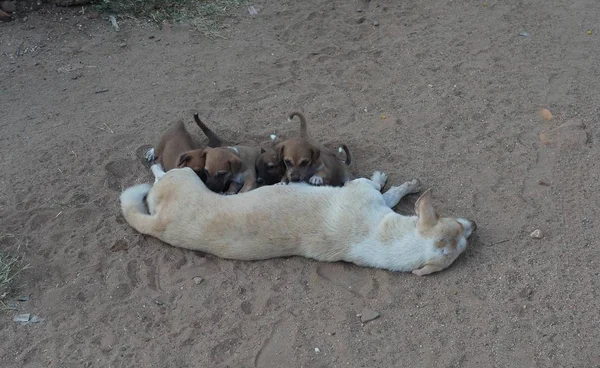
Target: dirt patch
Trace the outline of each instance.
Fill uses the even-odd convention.
[[[117,33],[105,17],[90,20],[82,9],[42,9],[0,26],[1,159],[0,196],[1,231],[28,240],[20,249],[31,268],[20,275],[29,301],[18,302],[19,312],[40,316],[44,322],[25,326],[13,322],[11,313],[0,314],[0,366],[5,367],[198,367],[286,366],[323,367],[456,366],[465,367],[518,366],[594,367],[600,364],[599,234],[598,121],[600,38],[592,29],[600,17],[598,1],[448,1],[258,1],[255,16],[242,7],[221,29],[224,39],[209,40],[185,25],[157,27],[153,24],[124,19]],[[449,269],[427,279],[342,264],[324,264],[297,258],[252,262],[237,262],[173,248],[134,232],[119,214],[118,195],[122,188],[152,178],[142,156],[171,120],[185,118],[190,131],[201,137],[191,118],[196,110],[226,141],[265,141],[270,134],[284,136],[298,129],[286,123],[286,113],[294,108],[304,110],[312,136],[333,147],[345,142],[351,149],[355,174],[366,175],[376,169],[388,172],[392,184],[416,177],[433,190],[439,213],[473,218],[479,226],[468,251]],[[380,317],[363,325],[357,315],[366,309],[376,311]],[[553,112],[549,122],[538,114],[542,107]],[[542,240],[528,236],[535,228],[544,231]],[[412,212],[410,199],[399,210]],[[14,243],[1,244],[9,252],[16,249]]]

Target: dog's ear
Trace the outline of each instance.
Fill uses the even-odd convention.
[[[319,158],[321,153],[319,148],[314,147],[310,150],[312,151],[311,160],[313,163],[317,161]]]
[[[279,161],[283,161],[284,159],[283,155],[284,153],[285,144],[283,143],[279,143],[275,148],[275,152],[277,155],[278,162]]]
[[[232,173],[237,173],[241,170],[242,162],[239,157],[231,157],[233,158],[229,159],[230,171]]]
[[[178,160],[177,163],[177,168],[182,168],[186,167],[189,162],[192,158],[188,153],[184,153],[180,155]]]
[[[415,204],[415,210],[418,217],[417,226],[419,230],[425,230],[430,228],[434,226],[437,222],[439,217],[434,208],[433,203],[432,190],[428,189],[421,195]]]
[[[260,154],[264,154],[266,151],[263,147],[260,147]]]

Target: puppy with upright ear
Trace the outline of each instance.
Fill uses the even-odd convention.
[[[258,186],[267,185],[273,185],[281,181],[284,173],[284,168],[279,159],[277,152],[271,148],[261,148],[261,153],[257,159],[256,164],[257,184]]]
[[[343,186],[348,181],[354,179],[349,169],[350,155],[348,148],[344,145],[347,156],[346,165],[339,159],[334,152],[319,144],[312,143],[308,136],[306,125],[306,121],[303,115],[297,112],[293,112],[289,114],[289,121],[296,115],[300,118],[301,125],[300,130],[300,137],[291,138],[279,144],[276,148],[279,158],[285,169],[285,174],[281,182],[307,182],[313,185]]]
[[[260,148],[241,146],[234,146],[232,147],[226,147],[208,148],[204,150],[205,158],[204,170],[206,175],[206,186],[211,190],[218,193],[233,194],[246,192],[256,188],[256,171],[255,169],[256,161],[260,154]]]
[[[159,143],[156,147],[147,151],[146,158],[149,161],[158,161],[166,172],[174,168],[190,167],[198,173],[203,172],[204,164],[199,155],[201,151],[185,127],[183,120],[178,120],[172,124],[161,136]],[[221,139],[209,128],[201,121],[196,113],[194,117],[197,124],[209,139],[208,145],[212,147],[220,146],[222,143]]]

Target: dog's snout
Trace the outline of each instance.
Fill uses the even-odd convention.
[[[264,184],[265,180],[262,178],[260,177],[256,180],[258,185],[259,183],[260,185]]]
[[[300,181],[300,177],[298,176],[291,176],[290,179],[290,181],[294,182],[298,182]]]

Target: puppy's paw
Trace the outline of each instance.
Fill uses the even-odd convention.
[[[154,148],[150,148],[146,153],[145,155],[145,159],[149,162],[151,162],[155,160],[156,159],[155,152]]]
[[[421,184],[419,180],[417,179],[413,179],[402,184],[401,187],[405,188],[407,192],[407,194],[411,194],[420,192],[421,190]]]
[[[384,187],[387,181],[388,175],[382,172],[376,171],[375,171],[372,176],[371,179],[373,182],[378,183],[381,187],[382,188]]]
[[[309,183],[316,186],[320,186],[323,185],[323,178],[319,176],[315,175],[314,175],[309,179]]]

